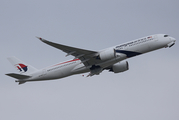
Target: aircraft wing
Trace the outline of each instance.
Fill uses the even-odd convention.
[[[75,57],[76,58],[74,59],[79,58],[85,66],[90,66],[95,64],[97,60],[96,61],[96,57],[98,53],[99,52],[88,50],[82,49],[68,46],[60,44],[54,43],[39,37],[36,37],[39,39],[43,42],[49,45],[61,50],[66,53],[68,54],[65,56],[71,55]]]

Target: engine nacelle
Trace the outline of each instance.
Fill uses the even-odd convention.
[[[101,60],[107,60],[112,59],[116,57],[116,52],[114,48],[110,48],[105,50],[101,52],[100,52],[99,56],[97,58]]]
[[[109,70],[115,73],[118,73],[126,71],[129,69],[129,66],[127,61],[125,61],[117,63],[111,66],[113,67]]]

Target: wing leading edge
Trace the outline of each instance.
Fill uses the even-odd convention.
[[[74,59],[79,58],[85,66],[91,66],[95,64],[96,62],[96,57],[98,53],[99,52],[88,50],[82,49],[68,46],[60,44],[59,44],[52,42],[49,41],[39,37],[36,37],[39,39],[43,42],[51,46],[61,50],[66,53],[68,54],[65,56],[71,55],[75,57],[76,58]]]

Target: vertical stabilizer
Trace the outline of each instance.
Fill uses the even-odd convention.
[[[29,74],[34,72],[38,70],[37,69],[30,65],[29,65],[15,57],[9,57],[8,59],[13,66],[22,74],[26,75],[30,75]]]

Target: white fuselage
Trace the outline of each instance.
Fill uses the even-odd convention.
[[[115,50],[117,55],[116,56],[115,58],[106,61],[102,61],[96,64],[102,68],[105,68],[111,65],[119,62],[125,59],[138,55],[145,53],[162,48],[166,47],[170,47],[168,46],[173,44],[171,43],[176,41],[175,40],[175,39],[171,37],[164,37],[164,34],[155,34],[157,35],[153,35],[145,37],[138,39],[122,44],[115,46],[99,51],[99,53],[103,51],[111,48]],[[83,73],[88,72],[90,71],[90,67],[91,66],[87,67],[82,63],[80,59],[75,59],[68,61],[47,67],[40,70],[31,74],[32,77],[24,80],[27,81],[35,81],[55,79],[66,77],[71,75]]]

